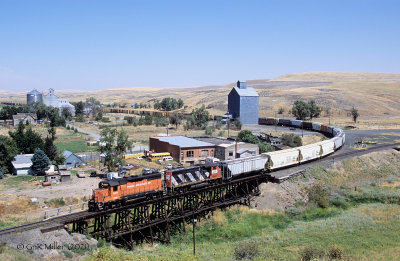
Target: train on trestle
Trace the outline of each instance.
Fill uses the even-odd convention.
[[[343,130],[328,125],[296,120],[292,120],[269,118],[259,118],[259,124],[264,125],[275,125],[302,128],[319,132],[331,138],[327,140],[322,141],[312,144],[289,149],[265,153],[254,156],[218,162],[179,168],[155,173],[145,173],[140,175],[105,181],[101,181],[98,188],[93,190],[93,195],[89,202],[89,211],[101,211],[125,205],[129,202],[144,200],[171,194],[185,192],[197,188],[230,181],[230,180],[245,176],[249,176],[261,171],[270,172],[279,169],[297,165],[309,161],[321,158],[330,154],[341,148],[345,142],[345,134]]]

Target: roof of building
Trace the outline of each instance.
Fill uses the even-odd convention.
[[[200,141],[196,139],[190,138],[183,136],[170,136],[168,137],[152,137],[161,141],[169,143],[169,144],[178,146],[182,148],[189,147],[208,147],[213,146],[215,145],[207,142]]]
[[[220,147],[224,147],[226,148],[235,145],[236,141],[234,140],[230,140],[222,138],[210,137],[195,137],[195,139],[205,142],[208,142]],[[250,144],[252,143],[241,142],[237,142],[238,145],[246,144]],[[255,144],[255,146],[259,146],[257,145]]]
[[[29,116],[30,116],[35,120],[37,120],[37,114],[35,113],[17,113],[17,115],[13,115],[13,120],[20,119],[18,120],[22,120]]]
[[[240,96],[251,97],[249,96],[253,97],[257,97],[259,96],[257,92],[256,92],[254,88],[248,87],[245,89],[241,89],[237,87],[233,87],[233,88]]]
[[[32,162],[31,159],[33,155],[34,154],[19,154],[18,156],[17,154],[12,162],[12,166],[13,165],[15,169],[29,168],[32,166]]]
[[[33,90],[28,93],[28,94],[32,94],[36,95],[39,94],[43,94],[41,93],[35,89],[33,89]]]

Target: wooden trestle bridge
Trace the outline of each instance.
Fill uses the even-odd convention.
[[[101,238],[116,245],[133,248],[135,244],[139,244],[144,242],[153,243],[156,241],[169,242],[172,234],[186,232],[186,225],[190,223],[195,219],[200,220],[218,208],[224,208],[238,204],[250,205],[251,199],[259,194],[259,184],[267,181],[269,176],[264,173],[259,173],[254,175],[220,184],[216,184],[174,195],[165,196],[146,201],[139,202],[124,206],[118,208],[100,212],[88,212],[84,215],[72,216],[68,219],[64,219],[58,224],[41,230],[45,232],[61,228],[65,228],[70,232],[75,232],[89,235],[97,239]]]

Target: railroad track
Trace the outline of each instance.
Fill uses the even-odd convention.
[[[326,156],[326,157],[319,160],[309,162],[304,164],[303,166],[306,166],[313,163],[318,162],[323,162],[335,160],[340,160],[344,159],[348,157],[352,157],[359,156],[373,152],[389,149],[394,149],[398,148],[399,145],[400,147],[400,142],[398,143],[385,144],[376,146],[363,150],[358,150],[346,152],[345,153],[333,154]],[[269,181],[277,183],[281,183],[292,178],[304,175],[306,169],[302,169],[280,177],[277,177],[272,175]],[[301,166],[303,165],[298,165]]]
[[[12,233],[20,232],[34,229],[45,226],[50,226],[59,223],[61,224],[73,218],[78,218],[83,217],[89,213],[86,211],[80,211],[82,212],[78,212],[65,215],[51,218],[35,222],[28,223],[0,230],[0,236]]]

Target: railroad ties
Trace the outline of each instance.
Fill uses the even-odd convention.
[[[259,184],[266,181],[268,177],[265,173],[256,173],[255,175],[231,181],[227,183],[215,184],[175,195],[161,197],[101,212],[86,212],[89,214],[79,218],[68,220],[63,222],[62,226],[71,232],[79,233],[89,235],[97,239],[101,238],[118,246],[128,247],[133,249],[134,245],[146,242],[152,244],[156,241],[169,243],[172,235],[178,233],[186,233],[186,224],[191,223],[193,219],[201,220],[218,208],[225,208],[237,204],[250,205],[251,199],[259,194]],[[52,231],[50,228],[43,232]]]

